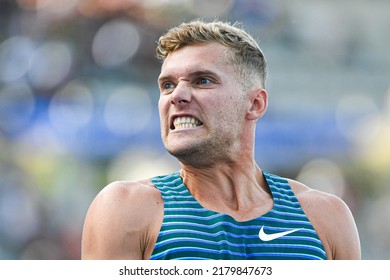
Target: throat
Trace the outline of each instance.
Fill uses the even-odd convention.
[[[216,180],[220,182],[216,184],[215,177],[209,178],[201,178],[204,176],[197,174],[196,176],[196,180],[194,180],[188,175],[184,175],[184,180],[183,180],[189,191],[198,203],[204,208],[214,212],[228,215],[240,222],[252,220],[269,212],[273,207],[273,199],[268,186],[264,179],[252,181],[234,182],[230,180]]]
[[[270,211],[273,207],[273,201],[272,197],[267,197],[260,201],[245,203],[238,203],[234,201],[226,203],[221,203],[221,200],[215,199],[199,199],[195,198],[202,207],[211,211],[227,215],[239,222],[243,222],[252,220],[264,215]]]

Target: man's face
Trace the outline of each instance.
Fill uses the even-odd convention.
[[[227,64],[225,57],[226,47],[216,43],[206,43],[182,48],[168,55],[163,64],[158,81],[160,90],[159,109],[161,125],[161,134],[164,145],[169,152],[183,162],[205,164],[209,161],[229,160],[238,148],[245,118],[245,108],[248,104],[240,82],[232,67]]]

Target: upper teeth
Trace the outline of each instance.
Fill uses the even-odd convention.
[[[195,127],[201,125],[201,122],[196,119],[192,117],[179,117],[175,119],[173,124],[174,124],[175,129],[180,128],[184,128]]]

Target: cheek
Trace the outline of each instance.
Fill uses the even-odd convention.
[[[225,104],[221,104],[218,108],[218,113],[219,117],[227,127],[229,127],[232,129],[240,128],[242,125],[245,119],[245,109],[242,103],[238,100],[230,100],[225,102]]]
[[[160,116],[161,117],[162,117],[167,114],[168,110],[167,111],[168,105],[167,107],[168,103],[168,99],[165,97],[161,96],[159,99],[158,104],[158,108]]]
[[[167,106],[168,103],[166,99],[162,97],[161,96],[158,102],[158,108],[160,120],[160,125],[162,129],[165,126],[169,125],[167,122],[168,114],[168,110],[169,106]]]

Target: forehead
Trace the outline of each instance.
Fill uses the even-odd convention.
[[[204,44],[200,44],[183,47],[169,54],[163,62],[160,76],[170,75],[171,76],[175,76],[187,73],[203,70],[216,72],[216,74],[224,72],[230,72],[230,67],[227,67],[228,65],[225,54],[228,49],[223,45],[216,43],[208,43]]]

